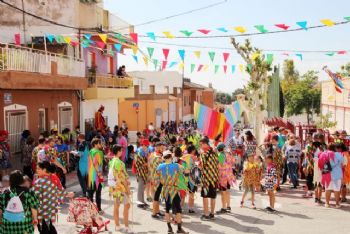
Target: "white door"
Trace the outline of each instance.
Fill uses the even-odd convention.
[[[59,107],[59,132],[62,132],[63,129],[68,128],[71,130],[73,129],[73,114],[72,107]]]
[[[6,129],[9,133],[9,140],[11,152],[14,153],[20,152],[20,145],[21,135],[24,130],[26,130],[27,126],[26,127],[27,112],[25,111],[7,111],[6,114]]]
[[[176,121],[176,103],[174,102],[169,102],[169,121]]]
[[[40,108],[39,111],[39,119],[38,123],[39,133],[42,133],[47,130],[46,125],[47,127],[46,118],[46,109],[44,108]]]
[[[156,114],[156,119],[155,126],[156,128],[160,128],[161,127],[162,117],[163,112],[162,109],[158,108],[155,110]]]

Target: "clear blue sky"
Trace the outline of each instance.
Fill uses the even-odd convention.
[[[350,16],[350,0],[263,0],[247,0],[243,1],[229,0],[225,3],[212,8],[156,23],[135,28],[136,33],[143,34],[150,32],[160,35],[164,31],[170,31],[177,35],[182,35],[177,31],[186,29],[192,31],[202,28],[207,29],[214,29],[220,27],[225,27],[230,30],[228,34],[238,34],[233,30],[233,26],[245,26],[249,32],[255,32],[253,25],[264,24],[268,30],[277,30],[273,25],[279,23],[284,23],[295,28],[295,21],[308,21],[308,25],[319,25],[321,19],[328,18],[335,21],[343,21],[345,16]],[[167,48],[171,49],[168,61],[179,61],[177,49],[187,49],[185,76],[190,78],[196,83],[207,84],[211,81],[216,89],[227,92],[231,92],[235,89],[243,86],[249,78],[247,74],[241,73],[237,67],[236,72],[232,75],[230,65],[244,64],[237,53],[232,50],[204,49],[199,49],[202,53],[200,60],[194,57],[192,52],[198,49],[181,47],[156,44],[140,43],[140,48],[145,52],[147,47],[155,47],[155,53],[154,58],[163,59],[162,48]],[[267,50],[350,50],[350,24],[305,31],[263,35],[248,37],[256,47]],[[182,12],[221,1],[218,0],[105,0],[105,8],[117,15],[131,24],[136,24]],[[309,70],[319,70],[321,79],[328,79],[321,69],[324,65],[328,65],[331,69],[336,70],[343,64],[350,61],[350,53],[343,55],[337,55],[330,57],[323,54],[303,54],[303,61],[301,61],[291,53],[290,58],[294,59],[297,68],[301,74]],[[222,52],[231,52],[231,56],[226,64],[230,66],[226,75],[222,71],[214,74],[212,64],[208,72],[190,73],[190,64],[211,64],[207,51],[216,51],[215,64],[223,65]],[[229,38],[216,39],[157,39],[158,42],[165,42],[183,44],[228,47],[232,47]],[[145,67],[141,56],[139,53],[139,64],[135,63],[131,56],[120,56],[119,64],[126,64],[128,70],[152,70],[152,66]],[[285,57],[281,52],[274,55],[274,64],[282,64]],[[210,35],[225,35],[215,29]],[[143,41],[152,41],[147,38],[139,38]],[[243,41],[244,37],[237,40]]]

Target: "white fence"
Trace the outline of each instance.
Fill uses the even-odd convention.
[[[83,60],[79,60],[74,58],[58,54],[50,53],[46,53],[43,51],[26,48],[0,48],[0,70],[14,71],[33,72],[51,74],[51,63],[54,62],[57,64],[57,73],[60,75],[72,76],[81,77],[85,77],[85,65]]]

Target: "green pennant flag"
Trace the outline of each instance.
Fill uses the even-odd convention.
[[[344,17],[345,20],[350,21],[350,16],[346,17]]]
[[[119,42],[123,43],[127,41],[126,40],[120,33],[116,33],[115,35],[114,33],[114,37],[118,39],[119,41]]]
[[[56,35],[56,39],[57,43],[61,43],[59,44],[65,43],[64,37],[61,35]]]
[[[255,25],[254,27],[259,31],[262,33],[267,33],[268,31],[265,27],[264,25]]]
[[[266,57],[266,63],[270,65],[271,63],[272,65],[273,58],[273,54],[267,54]]]
[[[187,30],[181,30],[180,32],[184,34],[185,36],[189,37],[194,33]]]
[[[152,57],[154,52],[154,48],[150,47],[147,48],[149,56],[151,59]]]
[[[157,70],[158,60],[157,59],[153,59],[154,67],[155,65],[155,70]]]
[[[208,52],[211,62],[213,62],[215,57],[215,52],[211,51],[213,52]]]
[[[191,64],[191,72],[192,74],[195,68],[195,64]]]
[[[220,65],[215,65],[215,69],[214,73],[216,74],[218,72],[219,66]]]
[[[334,56],[335,52],[329,52],[331,53],[326,53],[327,56]]]
[[[252,69],[252,64],[248,64],[247,67],[248,72],[251,73]]]

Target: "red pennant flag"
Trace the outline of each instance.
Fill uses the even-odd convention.
[[[223,65],[224,72],[226,75],[227,69],[227,65]]]
[[[162,70],[165,70],[167,65],[167,61],[163,61],[162,64]]]
[[[203,67],[203,65],[199,65],[197,72],[200,72]]]
[[[163,54],[165,58],[165,60],[167,60],[169,53],[170,50],[165,48],[163,50]]]
[[[286,30],[288,30],[290,26],[288,26],[284,24],[275,24],[276,27]]]
[[[20,46],[21,42],[20,35],[21,34],[17,33],[14,35],[15,40],[15,44],[18,46]]]
[[[80,42],[73,41],[72,40],[70,44],[74,47],[75,47],[80,44],[78,43]]]
[[[136,33],[131,33],[129,34],[132,40],[133,40],[136,45],[138,44],[138,34]]]
[[[212,30],[200,29],[198,31],[206,35],[210,33],[211,31]]]
[[[105,43],[100,41],[97,41],[95,42],[100,49],[104,49],[105,47]]]
[[[224,51],[223,56],[225,64],[226,63],[229,57],[230,53],[225,53]]]
[[[348,53],[345,51],[338,51],[337,53],[342,55]]]

